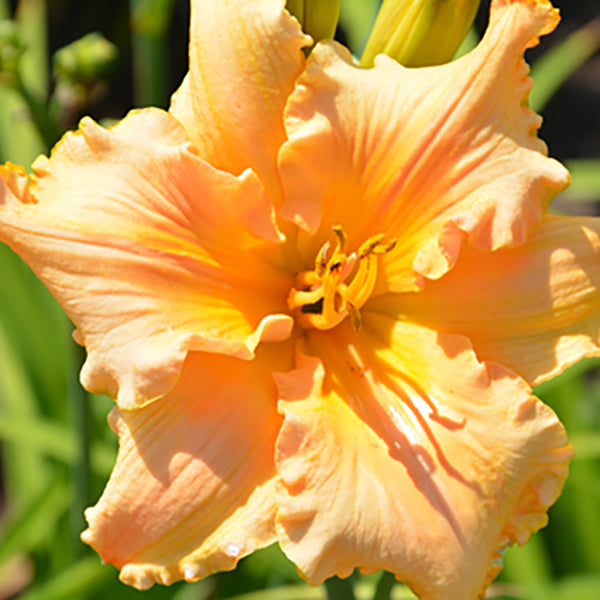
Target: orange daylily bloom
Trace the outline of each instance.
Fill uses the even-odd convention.
[[[84,387],[117,400],[109,421],[121,440],[117,463],[100,502],[86,513],[89,525],[82,538],[121,571],[121,580],[142,589],[233,568],[241,557],[276,541],[312,585],[331,576],[388,569],[426,600],[475,599],[500,569],[502,553],[510,543],[523,543],[543,525],[566,477],[571,450],[556,415],[531,394],[531,386],[551,377],[582,357],[600,354],[600,221],[546,215],[551,199],[568,185],[569,175],[535,135],[541,121],[526,105],[531,84],[522,53],[557,25],[558,15],[547,0],[494,0],[486,36],[474,51],[451,64],[410,70],[381,55],[372,69],[359,69],[345,49],[331,40],[318,43],[306,62],[301,48],[310,42],[279,0],[192,1],[190,69],[169,110],[136,110],[108,131],[87,118],[46,157],[36,160],[30,184],[23,170],[11,164],[0,168],[0,238],[21,255],[62,303],[88,353],[81,377]]]

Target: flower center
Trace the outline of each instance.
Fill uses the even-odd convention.
[[[346,316],[350,316],[353,328],[359,333],[361,326],[361,318],[359,310],[366,302],[373,290],[377,275],[377,256],[388,252],[395,246],[396,240],[384,244],[385,234],[379,234],[371,237],[359,247],[358,251],[345,255],[346,235],[341,226],[333,226],[333,232],[336,237],[336,247],[330,253],[331,243],[327,241],[317,254],[314,270],[299,272],[296,281],[296,287],[291,289],[288,299],[289,308],[296,311],[296,322],[304,328],[330,329],[338,325]]]

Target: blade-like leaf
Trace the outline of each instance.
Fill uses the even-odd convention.
[[[561,43],[555,46],[536,61],[532,67],[531,75],[536,83],[530,94],[529,103],[532,109],[540,113],[546,104],[566,80],[589,58],[593,55],[600,46],[600,17],[574,32]]]

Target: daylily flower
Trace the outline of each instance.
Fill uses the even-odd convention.
[[[76,339],[88,349],[80,380],[87,389],[116,399],[109,421],[121,441],[116,466],[99,503],[85,513],[90,526],[82,538],[121,571],[121,580],[142,589],[233,568],[241,557],[276,541],[312,585],[354,569],[391,571],[424,599],[475,599],[499,570],[504,549],[542,527],[566,477],[571,450],[556,414],[532,395],[531,386],[552,377],[583,356],[599,355],[600,225],[597,219],[557,217],[545,214],[552,197],[568,185],[569,175],[535,135],[541,121],[526,105],[530,86],[522,52],[557,25],[558,15],[547,0],[493,0],[489,28],[477,49],[454,63],[410,70],[381,55],[371,70],[358,68],[345,48],[330,40],[317,43],[306,62],[301,48],[310,42],[279,0],[192,1],[190,69],[169,110],[136,110],[108,131],[87,118],[46,157],[36,160],[30,184],[23,170],[11,164],[1,168],[0,237],[21,255],[53,292],[76,325]]]

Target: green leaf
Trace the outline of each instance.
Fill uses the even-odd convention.
[[[533,536],[524,546],[513,546],[508,549],[504,558],[504,568],[503,577],[507,579],[514,584],[540,584],[552,581],[552,568],[548,551],[541,536],[538,534]]]
[[[109,583],[114,576],[114,571],[104,568],[97,556],[89,556],[80,560],[68,568],[46,581],[38,584],[30,591],[20,596],[20,600],[72,600],[74,595],[92,592],[96,593]]]
[[[21,27],[21,31],[27,50],[23,58],[23,77],[27,85],[33,92],[41,97],[47,98],[49,81],[47,43],[47,15],[46,0],[20,0],[16,14],[16,18]]]
[[[573,33],[560,43],[547,52],[534,63],[531,70],[531,75],[535,82],[529,98],[529,105],[535,112],[541,112],[547,103],[567,79],[589,58],[593,55],[600,46],[600,19],[596,19]]]
[[[570,440],[573,446],[575,453],[574,460],[596,460],[600,459],[600,436],[597,431],[591,430],[590,431],[580,432],[575,432],[570,436]]]
[[[64,425],[43,418],[14,415],[4,410],[0,410],[0,438],[7,442],[20,443],[39,454],[54,458],[66,463],[70,462],[74,459],[75,449],[71,433]]]
[[[51,406],[42,406],[49,415],[66,415],[64,397],[65,393],[66,351],[70,342],[68,338],[72,329],[62,309],[44,286],[23,261],[7,247],[0,245],[0,272],[5,280],[10,283],[0,296],[0,325],[6,333],[6,340],[10,345],[11,359],[19,362],[34,396],[38,396],[31,401],[33,406],[38,403],[53,402]]]
[[[52,539],[54,530],[59,519],[67,510],[70,502],[66,482],[59,480],[49,480],[49,485],[41,490],[36,497],[23,506],[17,515],[13,518],[6,518],[2,531],[0,546],[0,565],[16,553],[29,552],[39,546],[42,541]]]
[[[544,536],[551,541],[553,549],[552,555],[553,563],[560,573],[590,569],[600,570],[600,514],[598,507],[597,483],[600,479],[600,464],[597,460],[575,460],[571,462],[570,473],[561,497],[551,511],[551,526],[544,532]],[[568,369],[561,376],[535,389],[542,399],[554,408],[570,435],[576,440],[580,434],[600,436],[597,412],[597,400],[591,392],[588,378],[583,375],[598,365],[598,359],[588,359]]]
[[[67,464],[73,464],[77,457],[76,443],[72,432],[65,426],[41,417],[26,417],[12,415],[0,410],[0,438],[8,442],[19,442],[38,454],[56,459]],[[105,477],[110,474],[115,461],[115,452],[112,448],[99,444],[94,444],[91,451],[91,464],[94,471],[99,476]]]
[[[526,600],[594,600],[600,597],[600,573],[593,573],[591,574],[581,575],[565,577],[558,582],[552,585],[536,587],[530,590],[526,596]]]
[[[167,30],[171,20],[175,3],[171,0],[129,0],[131,16],[132,51],[134,82],[134,99],[137,106],[153,106],[166,107],[168,100],[167,72],[168,66],[168,55]]]
[[[8,0],[0,0],[0,19],[8,19],[10,15],[10,9],[9,5]]]
[[[325,581],[324,586],[327,592],[327,596],[328,600],[356,600],[352,578],[341,579],[337,577],[331,577]]]
[[[21,0],[18,5],[16,16],[26,48],[19,64],[18,88],[37,130],[37,140],[32,139],[27,142],[31,145],[27,150],[34,156],[41,152],[48,152],[58,138],[60,133],[57,126],[47,110],[49,83],[50,78],[48,66],[49,62],[47,36],[47,11],[46,0]],[[24,164],[29,166],[31,159]]]
[[[178,591],[173,596],[170,600],[211,600],[217,597],[216,594],[216,585],[213,577],[193,583],[182,585]]]
[[[393,588],[394,588],[397,582],[396,578],[392,573],[388,572],[383,572],[380,577],[379,581],[377,583],[373,600],[390,600]]]
[[[45,150],[45,146],[26,106],[19,94],[13,89],[0,85],[0,164],[9,160],[14,163],[26,166],[30,165],[34,158]]]
[[[320,600],[325,600],[326,596],[323,588],[312,588],[306,585],[295,585],[291,586],[282,586],[273,588],[235,596],[228,600]]]
[[[5,484],[8,506],[20,506],[30,501],[39,491],[44,484],[44,462],[37,452],[31,448],[21,438],[17,437],[4,447]],[[17,416],[21,419],[35,418],[38,410],[35,394],[28,379],[21,362],[17,358],[0,322],[0,400],[6,413]]]
[[[293,585],[289,586],[282,586],[235,596],[227,600],[326,600],[326,595],[325,590],[323,586],[317,588],[306,585]],[[372,600],[375,586],[375,580],[368,578],[369,582],[359,582],[355,587],[355,594],[358,600]],[[390,597],[393,600],[415,600],[416,597],[406,586],[398,584],[394,588]],[[335,600],[342,600],[343,596],[337,596]]]
[[[165,34],[169,26],[175,4],[174,0],[131,0],[130,3],[132,18],[132,28],[137,32],[152,36],[161,36]]]
[[[600,160],[596,159],[567,160],[565,165],[571,173],[572,177],[571,186],[560,195],[560,199],[565,200],[571,200],[597,202],[600,201]]]

